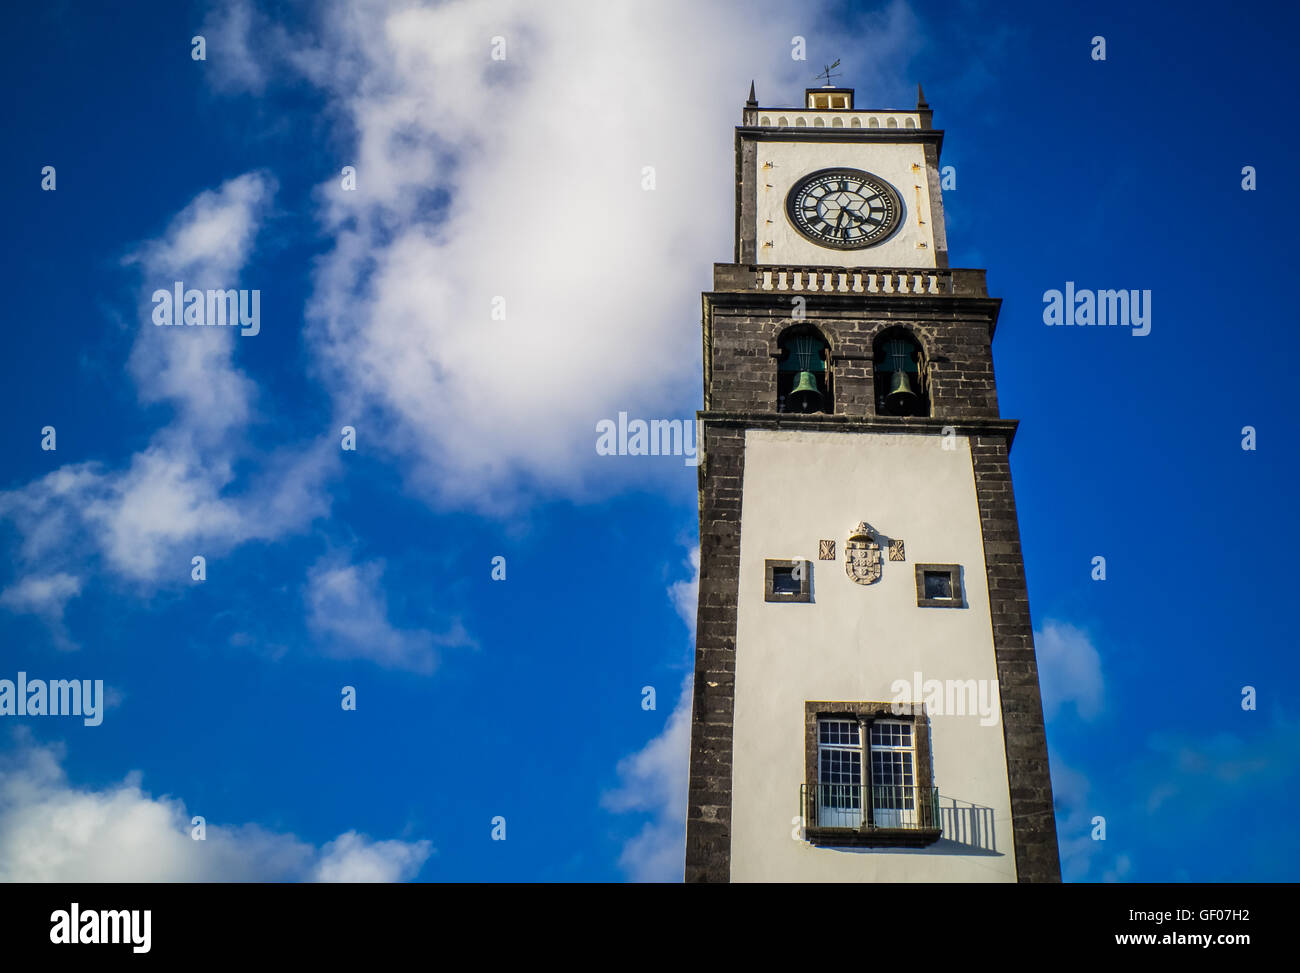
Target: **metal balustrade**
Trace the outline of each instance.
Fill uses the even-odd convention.
[[[805,783],[800,788],[801,813],[808,827],[846,829],[871,832],[875,830],[916,831],[938,830],[940,826],[939,797],[938,788],[931,788],[924,794],[917,785],[816,784],[811,786]]]

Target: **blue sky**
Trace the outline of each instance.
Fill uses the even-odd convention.
[[[1300,711],[1286,563],[1299,538],[1291,504],[1296,452],[1282,424],[1296,314],[1282,299],[1296,198],[1289,117],[1296,11],[1282,5],[1227,17],[1206,3],[1159,9],[970,4],[639,4],[578,16],[578,4],[52,4],[12,15],[0,75],[9,96],[1,161],[9,218],[0,493],[0,677],[103,679],[111,703],[99,727],[64,718],[6,718],[0,726],[0,878],[664,880],[680,874],[696,523],[696,470],[674,457],[597,456],[595,424],[606,417],[690,417],[700,404],[699,294],[731,253],[732,131],[752,77],[762,105],[796,105],[820,64],[838,57],[863,106],[908,107],[922,81],[957,184],[944,194],[952,266],[987,267],[990,293],[1004,300],[994,349],[1002,415],[1022,420],[1011,459],[1045,693],[1065,878],[1078,881],[1295,880],[1298,840],[1272,823],[1299,791]],[[195,286],[261,290],[261,333],[154,328],[150,293],[179,279]],[[1152,332],[1045,327],[1042,294],[1065,285],[1152,291]],[[191,816],[207,819],[207,841],[189,840]],[[808,61],[791,61],[792,36],[807,37]],[[356,687],[357,710],[340,709],[341,687]],[[339,448],[343,425],[357,429],[357,450]],[[191,580],[192,556],[207,558],[207,580]],[[40,449],[42,427],[56,427],[57,450]],[[1242,710],[1242,687],[1256,687],[1258,709]],[[1258,449],[1240,448],[1245,425],[1257,428]],[[1093,36],[1106,37],[1106,61],[1091,59]],[[41,190],[42,167],[55,166],[56,190]]]

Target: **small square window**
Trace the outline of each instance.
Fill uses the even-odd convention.
[[[944,564],[917,564],[916,569],[916,581],[917,603],[919,607],[966,607],[962,582],[962,569],[960,565]]]
[[[765,564],[765,601],[801,603],[811,602],[811,584],[812,562],[804,560],[782,560],[766,559]]]
[[[926,599],[952,599],[952,594],[951,576],[946,572],[927,571],[924,575],[924,590]]]

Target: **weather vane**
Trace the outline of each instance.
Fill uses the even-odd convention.
[[[838,68],[841,62],[840,59],[836,59],[832,64],[825,66],[822,72],[815,76],[814,80],[820,80],[824,75],[826,84],[825,87],[832,87],[832,78],[840,75],[832,73],[834,68]]]

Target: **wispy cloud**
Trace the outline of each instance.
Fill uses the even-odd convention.
[[[625,843],[619,858],[619,866],[632,881],[647,882],[681,881],[684,873],[686,806],[688,792],[693,675],[687,677],[664,729],[637,752],[622,759],[617,768],[619,787],[602,795],[602,806],[615,813],[638,812],[651,815],[637,834]],[[685,562],[691,569],[691,577],[671,583],[666,593],[694,640],[700,564],[699,546],[692,547]]]
[[[689,630],[693,639],[696,631],[700,572],[700,549],[698,545],[691,549],[687,561],[693,572],[689,579],[674,582],[669,588],[669,595],[679,615]]]
[[[67,602],[81,593],[81,579],[69,574],[61,572],[47,576],[30,575],[0,592],[0,605],[12,612],[23,614],[32,614],[42,619],[50,629],[59,648],[76,648],[68,637],[64,623],[64,612]]]
[[[1049,620],[1034,634],[1045,714],[1050,721],[1071,704],[1078,716],[1085,721],[1095,719],[1103,709],[1104,684],[1100,656],[1087,633],[1068,623]]]
[[[255,37],[279,36],[283,30],[247,0],[225,0],[213,7],[199,32],[205,39],[207,45],[205,67],[211,74],[211,83],[219,92],[261,94],[266,88],[270,66],[255,49]]]
[[[459,621],[454,621],[447,631],[437,634],[421,629],[400,629],[390,622],[387,600],[382,586],[383,564],[378,560],[355,564],[332,555],[321,559],[309,570],[305,597],[307,608],[307,624],[322,652],[333,657],[366,659],[382,666],[408,670],[423,674],[432,673],[437,663],[436,647],[465,647],[475,644]]]
[[[234,363],[238,329],[210,327],[160,328],[151,323],[152,293],[181,280],[187,288],[237,288],[275,191],[274,178],[255,171],[200,193],[176,214],[158,237],[135,246],[124,263],[140,276],[137,333],[127,366],[142,403],[170,405],[173,414],[147,445],[117,469],[98,463],[69,464],[25,485],[0,493],[0,517],[13,522],[19,533],[18,579],[11,587],[13,604],[28,603],[41,578],[75,575],[85,582],[87,555],[100,555],[100,565],[122,580],[142,585],[188,582],[192,556],[217,557],[250,540],[272,539],[303,529],[330,509],[323,485],[338,462],[338,448],[323,440],[258,455],[251,453],[243,436],[257,401],[257,387]],[[58,642],[66,641],[60,619],[49,601],[44,616]]]
[[[1050,758],[1062,879],[1069,882],[1110,882],[1131,880],[1133,864],[1127,853],[1115,851],[1111,818],[1122,809],[1113,807],[1093,794],[1091,782],[1084,773],[1070,766],[1055,752]]]
[[[234,289],[252,253],[261,224],[278,186],[268,173],[250,172],[225,181],[219,188],[201,192],[174,217],[162,235],[137,247],[124,261],[141,274],[140,325],[128,365],[142,402],[167,402],[177,410],[176,424],[188,440],[201,436],[205,443],[226,430],[246,424],[257,392],[255,386],[235,365],[236,329],[221,327],[188,327],[179,332],[172,328],[151,325],[152,295],[156,289],[170,290],[176,281],[183,281],[187,289]]]
[[[1216,810],[1238,801],[1256,801],[1261,784],[1294,775],[1300,760],[1300,722],[1278,714],[1266,724],[1262,714],[1248,713],[1241,716],[1242,726],[1236,730],[1220,730],[1199,735],[1186,732],[1156,732],[1146,740],[1146,756],[1138,763],[1146,794],[1145,810],[1152,815],[1168,810],[1169,805],[1176,802],[1181,817],[1200,814],[1210,818]]]
[[[623,759],[618,765],[619,787],[603,796],[601,805],[613,812],[649,812],[652,816],[637,835],[624,844],[618,863],[632,881],[645,882],[681,881],[683,875],[685,848],[685,831],[693,678],[688,677],[663,731],[638,752]]]

